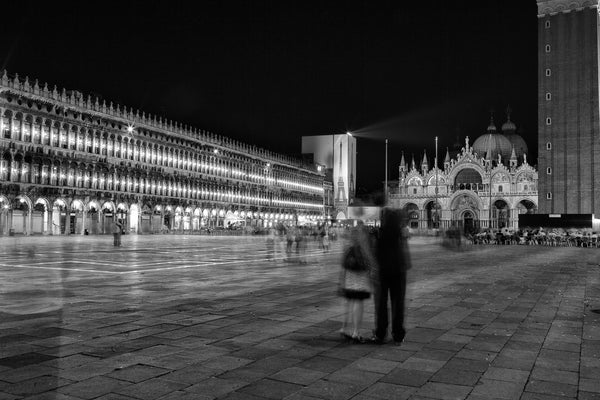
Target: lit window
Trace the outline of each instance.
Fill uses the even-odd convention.
[[[549,93],[546,93],[546,100],[549,101],[550,101],[552,96],[551,97],[551,93],[547,92]]]
[[[546,199],[552,199],[552,192],[547,192],[546,197]]]
[[[547,117],[546,120],[546,125],[551,125],[552,123],[552,121],[550,117]]]
[[[551,46],[550,45],[546,45],[545,47],[545,51],[546,53],[550,53],[551,49]]]
[[[551,76],[551,68],[550,70],[549,68],[545,70],[546,77],[547,76]]]
[[[546,144],[546,148],[547,150],[551,150],[552,148],[551,142],[547,142]]]
[[[547,167],[547,174],[550,175],[552,174],[552,169],[551,167]]]

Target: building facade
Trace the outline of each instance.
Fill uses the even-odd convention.
[[[237,225],[268,227],[278,223],[291,224],[314,223],[324,218],[324,207],[330,206],[324,193],[324,171],[295,159],[158,117],[86,96],[79,92],[54,88],[4,73],[0,78],[0,234],[94,234],[111,233],[114,222],[120,221],[129,233],[154,233],[164,231],[191,232],[210,227]]]
[[[333,196],[332,200],[334,205],[329,214],[332,219],[344,220],[348,218],[348,206],[353,204],[356,192],[356,138],[347,132],[346,134],[302,136],[302,153],[305,155],[312,155],[314,162],[320,165],[324,165],[327,171],[327,181],[333,182]]]
[[[425,153],[418,168],[413,158],[411,164],[407,165],[403,155],[400,163],[398,185],[390,188],[389,203],[392,207],[407,208],[411,228],[416,230],[445,229],[452,227],[460,227],[465,232],[472,232],[481,229],[518,229],[518,214],[537,212],[537,191],[538,174],[535,168],[527,163],[527,148],[525,142],[516,132],[515,125],[511,122],[509,113],[508,119],[502,127],[502,133],[497,133],[495,125],[491,122],[486,134],[480,136],[471,147],[468,136],[465,140],[465,144],[455,157],[451,158],[448,149],[443,164],[443,168],[439,168],[434,158],[431,166]]]
[[[540,177],[539,182],[539,212],[543,214],[591,214],[600,215],[600,169],[599,78],[598,0],[538,0],[538,161]]]

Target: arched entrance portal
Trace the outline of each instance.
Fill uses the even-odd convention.
[[[86,228],[90,233],[95,235],[100,233],[100,225],[99,220],[100,212],[99,214],[100,208],[97,202],[92,202],[88,204]]]
[[[32,234],[44,234],[48,233],[49,215],[49,209],[48,204],[46,200],[40,198],[36,202],[33,208],[32,215]]]
[[[409,227],[412,229],[418,229],[419,227],[419,210],[417,205],[412,203],[411,203],[406,206],[406,210],[408,215],[409,223]]]
[[[475,229],[475,220],[472,211],[468,210],[464,212],[463,217],[463,232],[466,234],[471,234]]]
[[[425,210],[426,210],[427,224],[427,229],[435,229],[439,228],[440,224],[441,210],[441,206],[437,203],[433,201],[427,203]]]
[[[12,220],[12,224],[11,228],[15,234],[21,233],[26,235],[30,234],[30,230],[29,221],[31,208],[28,199],[24,197],[17,197],[14,202],[13,207]]]
[[[496,228],[500,229],[508,226],[509,222],[509,208],[507,204],[504,200],[496,200],[493,205],[492,212],[493,213],[492,218],[492,228]]]
[[[65,202],[61,199],[57,199],[53,204],[52,215],[52,235],[61,235],[66,233],[67,213],[67,207]]]
[[[3,196],[0,196],[0,235],[4,235],[8,234],[8,229],[9,213],[10,207],[9,202],[7,198]]]
[[[518,214],[534,214],[537,212],[537,208],[533,202],[529,200],[521,200],[517,205]]]
[[[82,202],[78,200],[74,200],[71,204],[71,209],[69,215],[68,229],[68,233],[71,234],[82,233],[83,227],[83,206]]]
[[[139,208],[137,204],[133,204],[130,206],[129,213],[129,232],[134,233],[138,233],[139,228],[138,223],[139,225]]]

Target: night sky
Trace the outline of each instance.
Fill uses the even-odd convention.
[[[435,147],[434,136],[439,136],[440,161],[459,135],[462,145],[466,134],[473,140],[485,132],[493,108],[498,129],[504,121],[507,104],[513,109],[512,118],[529,145],[531,163],[535,162],[537,141],[537,28],[536,5],[534,0],[426,1],[255,1],[141,2],[57,2],[4,4],[0,29],[0,68],[61,87],[98,95],[106,99],[282,153],[299,156],[301,136],[353,131],[358,138],[358,191],[380,189],[384,174],[384,138],[389,138],[390,178],[396,180],[401,151],[420,157],[426,148],[431,166]]]

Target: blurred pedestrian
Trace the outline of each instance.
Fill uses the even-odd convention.
[[[291,256],[292,251],[292,247],[294,243],[295,238],[294,229],[293,227],[288,227],[286,231],[286,254],[288,258]]]
[[[116,221],[114,224],[113,228],[113,232],[114,246],[116,247],[120,247],[121,245],[121,239],[122,231],[123,227],[120,221]]]
[[[392,338],[398,345],[403,341],[406,333],[404,326],[404,315],[406,288],[407,271],[411,266],[407,240],[408,236],[406,211],[384,208],[381,215],[381,226],[377,235],[376,244],[376,255],[378,270],[374,275],[375,320],[376,326],[374,335],[371,339],[374,343],[383,344],[387,335],[389,318],[388,311],[388,297],[391,304]]]
[[[361,225],[351,230],[350,244],[343,257],[339,281],[339,294],[344,297],[344,320],[340,332],[345,338],[353,340],[356,343],[364,343],[365,339],[361,336],[360,331],[363,316],[364,304],[364,300],[369,298],[371,294],[371,271],[374,261],[369,245],[369,241],[365,231]]]
[[[275,257],[275,230],[273,229],[269,229],[268,234],[266,240],[266,256],[267,260],[272,261]]]

